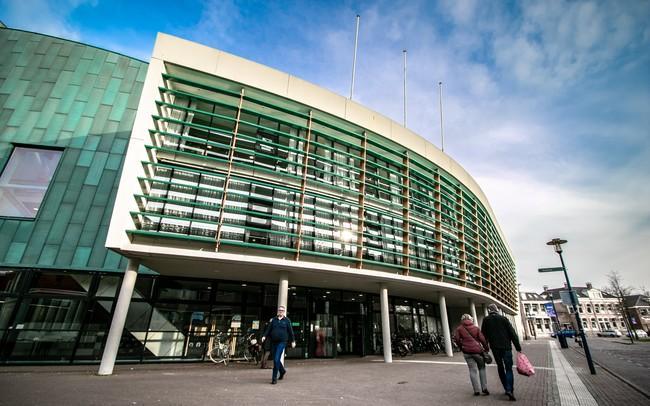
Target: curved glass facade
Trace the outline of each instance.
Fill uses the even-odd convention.
[[[419,153],[340,118],[287,99],[221,78],[166,63],[147,144],[148,159],[142,161],[146,175],[139,178],[141,189],[135,196],[139,210],[131,211],[135,226],[128,232],[134,240],[163,237],[208,244],[214,250],[222,252],[253,250],[264,255],[293,255],[296,260],[333,263],[365,269],[382,270],[455,284],[484,292],[513,308],[517,308],[514,263],[487,210],[476,196],[461,182]]]

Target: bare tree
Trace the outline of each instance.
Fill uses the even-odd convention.
[[[625,321],[626,326],[628,330],[630,339],[633,344],[634,341],[633,336],[636,336],[636,331],[634,331],[631,321],[629,311],[625,303],[625,297],[631,295],[633,291],[633,288],[623,284],[623,280],[618,271],[612,271],[607,275],[608,281],[608,285],[602,290],[605,292],[617,298],[619,305],[619,309]]]
[[[646,288],[645,286],[641,286],[641,288],[639,290],[643,296],[650,297],[650,289]]]

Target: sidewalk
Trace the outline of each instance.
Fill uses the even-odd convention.
[[[563,351],[566,359],[573,367],[581,380],[597,400],[599,406],[607,406],[624,405],[628,406],[637,405],[646,405],[650,404],[650,399],[631,387],[608,370],[604,369],[599,365],[595,363],[596,375],[591,375],[588,367],[587,362],[582,350],[572,349]],[[647,390],[649,388],[640,388]]]
[[[227,405],[425,405],[501,405],[506,402],[496,369],[493,365],[488,368],[488,386],[492,395],[477,397],[473,396],[466,365],[461,354],[455,354],[453,358],[421,354],[402,358],[395,358],[393,364],[385,364],[380,357],[344,358],[333,360],[287,360],[287,377],[276,385],[269,385],[271,370],[261,370],[250,365],[233,364],[226,367],[209,363],[193,364],[118,365],[113,376],[105,377],[96,376],[97,366],[0,367],[0,405]],[[522,342],[524,351],[536,367],[536,375],[531,378],[515,375],[515,392],[519,405],[561,405],[548,340]],[[624,404],[630,406],[636,404],[630,401]],[[607,387],[611,382],[598,384]]]

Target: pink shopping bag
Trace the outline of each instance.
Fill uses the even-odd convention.
[[[528,359],[526,355],[521,352],[520,351],[517,355],[516,363],[517,371],[520,375],[531,376],[535,374],[534,368]]]

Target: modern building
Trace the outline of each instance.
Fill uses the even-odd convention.
[[[487,199],[471,176],[453,159],[413,132],[357,103],[295,77],[230,54],[160,33],[149,63],[79,43],[6,28],[0,30],[0,328],[3,362],[102,362],[99,373],[110,373],[113,361],[200,361],[218,331],[234,334],[260,330],[279,304],[287,304],[299,344],[286,354],[292,358],[381,353],[392,334],[442,333],[451,352],[449,331],[467,311],[482,317],[486,304],[496,302],[514,322],[518,306],[514,261]],[[382,353],[390,361],[390,345]]]
[[[585,333],[595,335],[600,331],[612,329],[617,329],[624,333],[626,326],[617,298],[593,287],[591,283],[586,283],[585,287],[572,287],[578,299],[579,306],[578,308]],[[541,295],[551,298],[555,307],[559,321],[560,327],[572,328],[576,329],[576,323],[573,306],[564,303],[568,303],[570,299],[566,287],[545,290]]]

